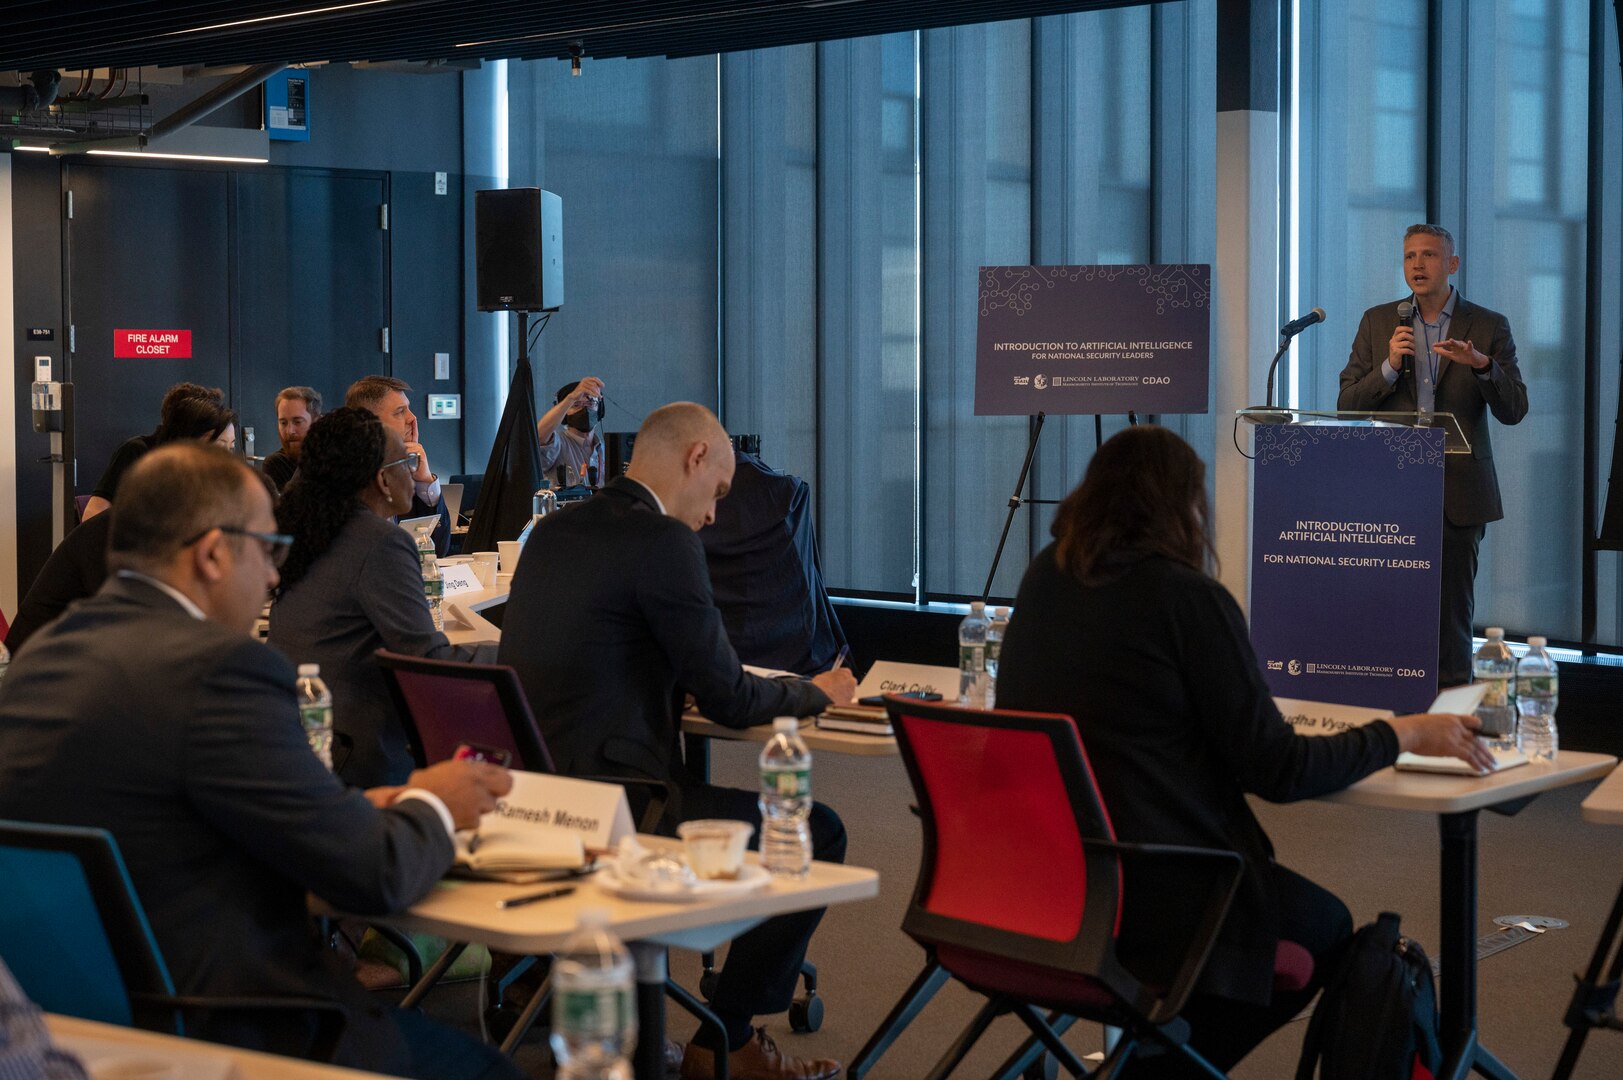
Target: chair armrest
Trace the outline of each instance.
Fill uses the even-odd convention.
[[[649,802],[638,824],[638,831],[647,834],[654,833],[671,798],[671,786],[667,781],[626,777],[589,775],[577,777],[578,779],[619,785],[623,787],[637,787],[647,789],[651,792]]]
[[[1147,863],[1177,861],[1206,864],[1210,874],[1210,886],[1202,908],[1187,937],[1183,958],[1169,988],[1153,1003],[1138,1002],[1142,1012],[1155,1023],[1165,1023],[1176,1016],[1199,978],[1237,890],[1244,863],[1235,851],[1180,845],[1127,843],[1083,838],[1084,848],[1110,853],[1121,858],[1124,864],[1132,862]],[[1142,988],[1147,984],[1130,972]]]
[[[133,993],[129,995],[132,1005],[187,1011],[302,1012],[317,1014],[317,1034],[311,1050],[315,1059],[331,1062],[347,1022],[347,1012],[341,1004],[327,999],[281,996],[241,996],[175,995],[148,993]]]

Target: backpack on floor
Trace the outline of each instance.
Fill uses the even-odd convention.
[[[1355,935],[1340,966],[1330,975],[1306,1033],[1296,1080],[1312,1080],[1316,1065],[1320,1080],[1432,1080],[1441,1064],[1437,1000],[1430,962],[1419,944],[1399,934],[1399,916],[1382,912],[1377,921],[1362,928]]]

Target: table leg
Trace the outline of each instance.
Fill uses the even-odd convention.
[[[682,736],[684,760],[688,769],[696,779],[703,783],[709,783],[711,768],[711,739],[707,736],[684,732]]]
[[[648,942],[629,942],[628,947],[635,962],[637,986],[638,1038],[633,1064],[636,1080],[664,1080],[664,1050],[666,1023],[665,987],[668,975],[666,947]]]
[[[1495,1080],[1516,1080],[1514,1074],[1477,1042],[1477,984],[1476,927],[1478,899],[1478,811],[1439,815],[1441,849],[1440,882],[1441,987],[1440,1016],[1444,1061],[1437,1080],[1464,1080],[1473,1070]]]

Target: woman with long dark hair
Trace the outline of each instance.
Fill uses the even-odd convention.
[[[1246,865],[1236,897],[1184,1016],[1192,1026],[1192,1045],[1225,1072],[1316,994],[1352,932],[1351,917],[1337,896],[1274,862],[1272,846],[1244,799],[1247,792],[1280,803],[1334,792],[1393,762],[1400,751],[1456,756],[1483,768],[1492,761],[1474,736],[1475,717],[1436,715],[1400,716],[1330,736],[1301,736],[1285,722],[1262,680],[1241,610],[1225,588],[1206,573],[1212,558],[1203,465],[1187,444],[1165,428],[1142,425],[1120,432],[1097,451],[1081,484],[1061,503],[1052,530],[1055,540],[1037,556],[1024,576],[1000,657],[999,707],[1065,713],[1074,717],[1117,834],[1122,841],[1190,845],[1238,851]],[[1175,931],[1193,918],[1192,898],[1205,894],[1202,882],[1148,870],[1129,875],[1120,948],[1128,966],[1150,982],[1165,978],[1181,947]],[[1281,939],[1302,946],[1315,957],[1315,976],[1303,991],[1273,993],[1274,956]],[[1131,1077],[1183,1075],[1181,1061],[1135,1061]]]
[[[364,409],[340,408],[322,416],[310,427],[301,450],[298,472],[285,490],[277,510],[278,528],[294,537],[271,611],[269,641],[296,663],[317,663],[334,699],[335,770],[349,783],[362,788],[403,783],[413,767],[408,741],[372,654],[379,648],[434,659],[493,659],[494,648],[455,647],[435,628],[423,588],[418,554],[410,536],[392,521],[412,504],[414,463],[401,438]]]

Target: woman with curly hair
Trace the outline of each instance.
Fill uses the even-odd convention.
[[[414,766],[406,735],[372,654],[379,648],[434,659],[494,659],[494,647],[453,647],[433,623],[423,588],[418,554],[411,538],[392,521],[412,504],[414,463],[401,438],[364,409],[340,408],[319,418],[309,429],[301,449],[299,470],[286,489],[276,512],[280,530],[295,537],[270,614],[269,641],[296,663],[317,663],[334,699],[334,769],[347,783],[364,788],[403,783]]]

